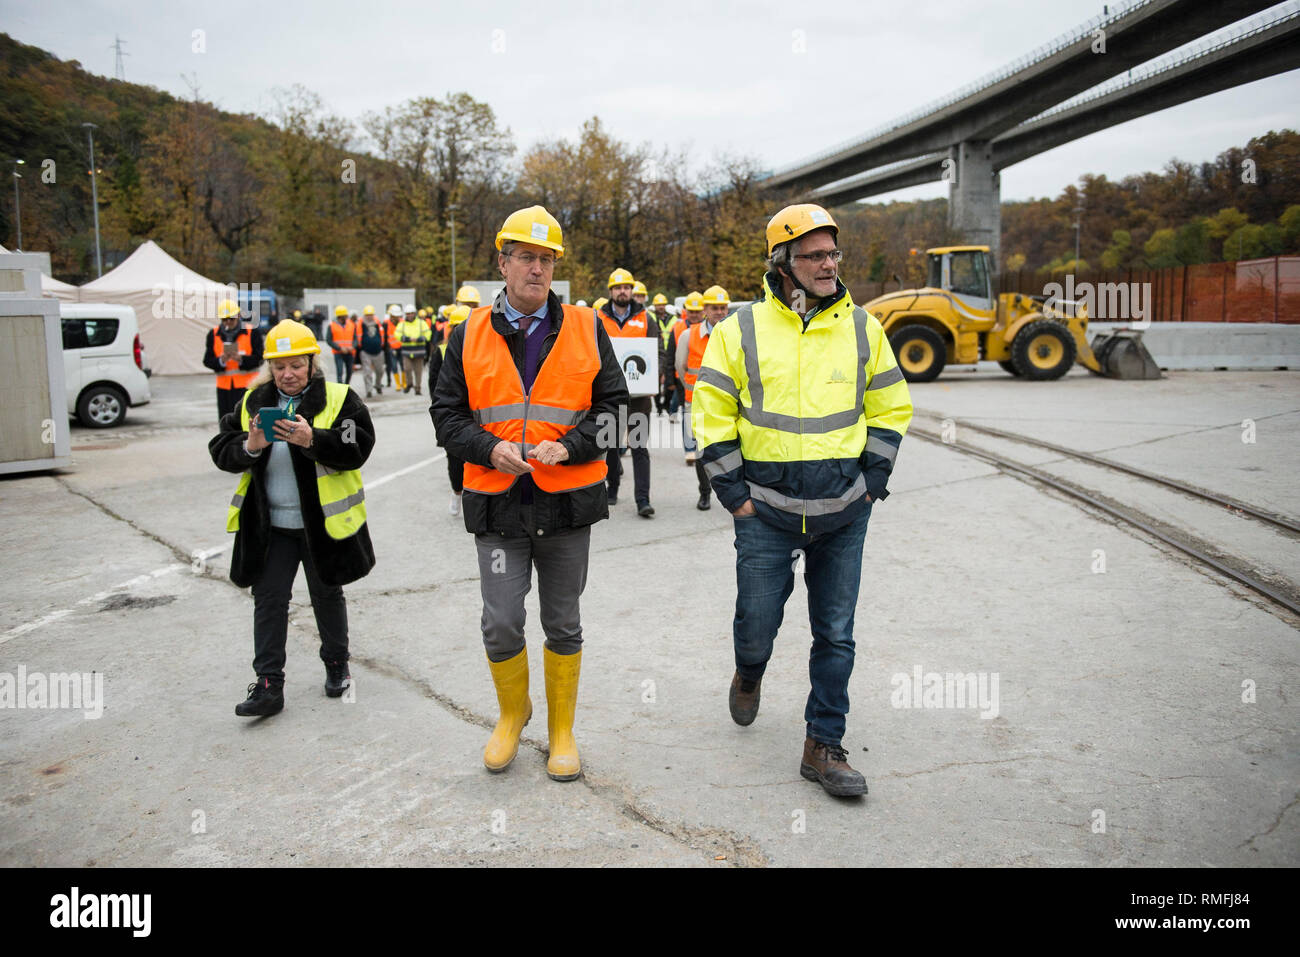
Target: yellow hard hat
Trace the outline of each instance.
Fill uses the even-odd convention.
[[[769,256],[778,245],[798,238],[816,229],[829,228],[833,230],[838,238],[838,226],[824,208],[815,204],[795,204],[784,208],[771,218],[766,228],[767,251]]]
[[[605,297],[600,297],[593,302],[592,307],[594,310],[599,311],[603,306],[609,302],[609,299]]]
[[[418,318],[423,318],[427,317],[428,313],[427,309],[423,308],[420,308],[417,313]]]
[[[500,251],[504,242],[511,241],[533,244],[554,250],[558,258],[562,257],[564,250],[562,232],[559,222],[543,207],[538,205],[512,212],[506,219],[496,237],[495,246]]]
[[[481,304],[480,295],[476,287],[467,284],[461,286],[456,295],[457,303],[471,304],[476,306]],[[500,244],[498,242],[498,249]]]
[[[621,285],[625,284],[632,285],[635,281],[633,275],[625,269],[617,268],[609,275],[608,288],[612,288],[617,285]]]
[[[648,295],[648,291],[644,283],[638,280],[633,283],[633,295],[639,295],[646,296]]]
[[[371,316],[375,315],[375,308],[371,305],[366,305],[363,311],[363,315]]]
[[[347,307],[343,305],[340,305],[335,308],[334,313],[336,317],[348,316],[349,312]]]
[[[652,305],[667,305],[667,300],[664,294],[660,293],[655,295],[652,301]]]
[[[263,356],[265,360],[320,353],[320,347],[311,330],[304,324],[291,319],[286,319],[278,323],[267,332]]]
[[[729,299],[727,291],[719,285],[713,285],[704,292],[702,298],[702,305],[729,305]]]
[[[293,319],[300,319],[302,314],[300,310],[293,310]]]
[[[689,311],[699,312],[703,310],[702,294],[697,291],[693,291],[686,296],[684,302],[684,308]]]
[[[466,305],[456,305],[449,308],[447,317],[450,326],[454,326],[465,321],[469,318],[471,311],[470,307]]]
[[[226,299],[221,302],[218,307],[217,314],[219,321],[228,318],[240,316],[241,312],[240,306],[234,300]]]

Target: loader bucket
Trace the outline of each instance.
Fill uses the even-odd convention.
[[[1108,334],[1099,335],[1092,340],[1091,348],[1098,366],[1092,370],[1103,376],[1118,379],[1162,379],[1161,371],[1142,341],[1142,331],[1127,329],[1117,329]]]

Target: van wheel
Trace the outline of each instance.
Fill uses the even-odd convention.
[[[927,382],[935,380],[943,370],[946,360],[946,348],[943,338],[933,330],[923,325],[909,325],[890,336],[890,345],[907,382]]]
[[[77,405],[77,413],[79,421],[88,428],[109,428],[119,425],[125,418],[128,406],[127,397],[116,388],[106,385],[97,385],[89,388],[82,393]]]

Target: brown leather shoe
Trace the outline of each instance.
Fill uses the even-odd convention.
[[[840,797],[867,795],[868,788],[863,776],[847,764],[847,751],[837,745],[828,745],[806,737],[800,771],[803,778],[820,783],[829,794]]]
[[[761,678],[754,681],[743,679],[737,671],[730,686],[729,699],[730,715],[738,725],[747,726],[753,723],[759,710],[761,686]]]

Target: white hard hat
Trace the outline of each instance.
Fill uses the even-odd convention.
[[[403,314],[400,306],[396,304],[389,305],[388,314],[394,317],[402,316]]]
[[[576,306],[581,307],[585,307],[588,305],[584,299],[579,299],[575,304]]]
[[[407,303],[404,308],[405,313],[416,313],[417,311],[416,306],[411,303]]]

